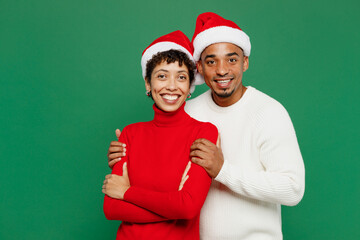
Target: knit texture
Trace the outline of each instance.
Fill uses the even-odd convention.
[[[225,162],[218,175],[212,183],[209,193],[201,212],[200,225],[200,238],[205,240],[226,239],[258,240],[267,239],[282,239],[281,220],[281,205],[296,205],[303,197],[305,185],[305,172],[302,158],[293,126],[289,116],[284,107],[277,101],[252,87],[248,87],[245,93],[238,102],[228,107],[219,107],[212,99],[210,90],[187,103],[186,110],[189,115],[200,121],[208,121],[217,126],[221,139],[221,144]]]
[[[218,133],[214,125],[197,121],[184,112],[184,103],[177,112],[166,113],[153,106],[155,114],[153,121],[131,124],[123,129],[119,141],[127,144],[127,155],[115,165],[112,173],[122,175],[123,162],[127,162],[131,187],[125,192],[124,201],[105,196],[104,207],[105,214],[108,219],[119,220],[123,221],[118,230],[117,239],[199,239],[199,221],[200,211],[205,199],[211,183],[211,179],[204,169],[193,163],[188,174],[189,178],[180,192],[178,189],[182,175],[190,159],[190,146],[197,138],[205,138],[216,144]]]

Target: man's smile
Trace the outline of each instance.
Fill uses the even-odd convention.
[[[232,78],[217,78],[215,79],[214,80],[214,81],[219,88],[228,88],[230,86],[231,82],[234,79]]]

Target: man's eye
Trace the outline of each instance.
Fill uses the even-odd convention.
[[[233,63],[237,61],[236,59],[232,58],[228,60],[230,61],[229,62]]]
[[[210,60],[206,62],[208,63],[206,64],[211,65],[215,63],[215,61],[214,60]]]

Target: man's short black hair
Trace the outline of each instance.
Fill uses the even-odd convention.
[[[189,74],[190,86],[194,80],[194,78],[195,64],[189,58],[186,53],[183,52],[178,50],[171,49],[166,51],[156,53],[147,63],[146,66],[146,72],[145,76],[150,85],[151,83],[151,75],[156,66],[161,63],[166,61],[169,65],[171,63],[178,62],[179,66],[182,66],[183,64],[187,67]]]

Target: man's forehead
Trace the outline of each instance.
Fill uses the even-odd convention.
[[[201,54],[202,58],[204,53],[207,55],[225,55],[231,52],[235,52],[240,54],[243,55],[243,51],[242,48],[241,48],[235,44],[227,42],[222,42],[218,43],[215,43],[210,45],[205,48]],[[222,52],[219,52],[220,51]]]

